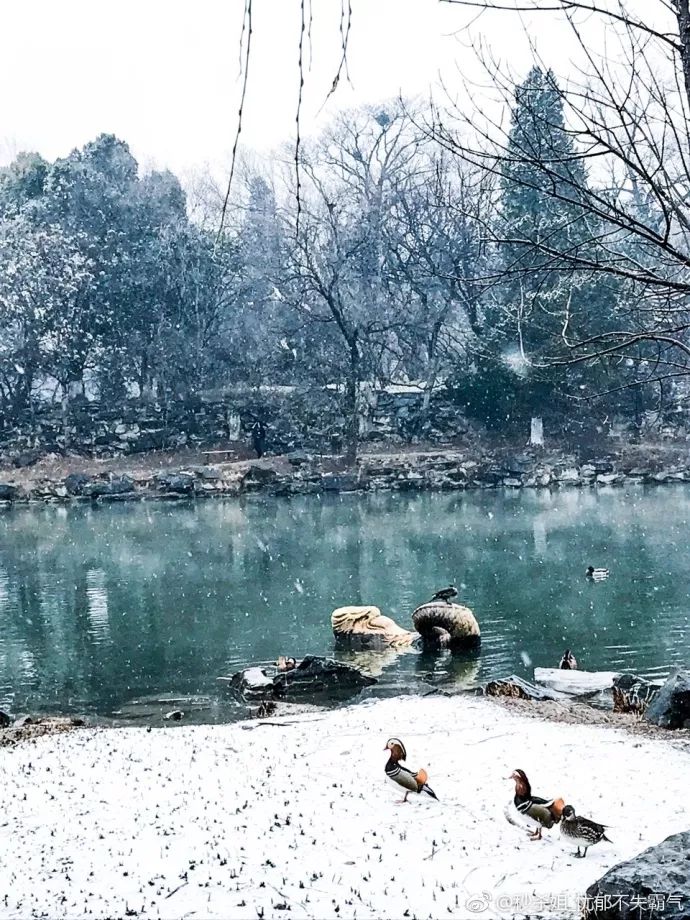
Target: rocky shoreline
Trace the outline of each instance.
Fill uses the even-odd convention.
[[[257,460],[233,460],[217,463],[190,463],[158,469],[153,461],[147,467],[147,455],[140,456],[136,466],[107,469],[97,462],[86,463],[75,458],[76,472],[44,472],[39,466],[19,474],[10,469],[0,473],[0,506],[18,503],[90,501],[102,503],[149,499],[162,500],[255,494],[282,495],[395,491],[457,491],[483,489],[546,489],[593,488],[690,482],[690,457],[683,448],[660,455],[651,450],[624,451],[594,459],[585,459],[559,451],[530,451],[519,453],[451,449],[362,455],[354,467],[346,468],[338,458],[311,455],[303,451]]]

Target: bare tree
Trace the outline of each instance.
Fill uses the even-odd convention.
[[[424,414],[428,411],[430,398],[443,367],[455,364],[461,351],[466,353],[470,342],[483,332],[483,305],[491,285],[485,281],[490,256],[483,226],[495,205],[494,183],[488,172],[470,169],[435,147],[426,153],[418,170],[410,173],[399,187],[392,220],[387,233],[392,285],[398,298],[406,295],[408,315],[402,334],[413,354],[421,354],[425,377]]]
[[[547,151],[527,139],[516,148],[501,112],[514,103],[517,81],[486,53],[480,52],[494,91],[492,104],[480,99],[471,111],[435,109],[430,132],[443,146],[477,168],[550,196],[579,226],[573,240],[563,233],[526,238],[506,221],[494,235],[496,244],[540,255],[540,268],[550,264],[578,279],[617,279],[623,293],[614,311],[597,326],[577,333],[567,310],[563,317],[562,340],[568,353],[555,361],[583,362],[623,355],[641,367],[638,382],[685,375],[690,371],[690,209],[690,23],[687,0],[649,0],[644,19],[636,14],[628,0],[443,0],[477,10],[526,11],[564,18],[581,53],[578,71],[553,77],[565,114],[565,125],[547,127],[564,132],[573,152]],[[588,36],[594,20],[607,25],[607,43],[601,54],[591,48]],[[519,256],[503,270],[523,277],[530,260]],[[535,65],[549,71],[535,50]],[[578,201],[578,216],[572,217],[572,201]]]
[[[333,372],[343,377],[347,421],[346,459],[354,462],[358,448],[359,432],[358,391],[363,380],[373,380],[382,373],[382,365],[394,350],[396,335],[406,319],[390,296],[385,277],[387,262],[384,230],[392,209],[397,185],[408,170],[414,168],[419,139],[406,115],[399,108],[343,118],[315,149],[305,154],[301,165],[304,178],[303,195],[299,207],[288,210],[286,217],[294,236],[290,285],[292,302],[306,324],[332,328],[342,346],[334,361]]]

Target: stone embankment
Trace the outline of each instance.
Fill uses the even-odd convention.
[[[88,470],[59,476],[42,474],[39,468],[29,476],[0,475],[0,503],[39,501],[87,501],[110,502],[144,499],[173,499],[222,495],[236,496],[254,493],[289,495],[375,491],[450,491],[477,489],[517,489],[524,488],[557,489],[619,486],[629,484],[655,484],[690,481],[690,457],[684,463],[675,455],[670,465],[662,466],[657,459],[646,464],[633,463],[620,456],[583,462],[559,452],[534,452],[507,458],[486,452],[473,457],[469,450],[450,449],[446,451],[363,455],[353,469],[341,469],[336,458],[314,456],[302,451],[258,461],[235,461],[226,463],[189,465],[185,468],[147,469],[146,464],[130,471],[99,471],[96,463]]]

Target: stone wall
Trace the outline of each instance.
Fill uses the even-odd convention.
[[[121,456],[155,450],[191,447],[206,448],[235,441],[251,444],[251,427],[259,419],[266,425],[266,452],[277,454],[300,448],[327,453],[342,451],[346,422],[337,393],[330,390],[301,392],[291,388],[272,388],[262,392],[230,394],[224,397],[168,404],[132,402],[114,408],[83,400],[72,403],[66,413],[60,406],[40,406],[15,423],[0,424],[0,462],[12,462],[18,466],[28,466],[47,454],[75,454],[93,458]],[[423,395],[417,391],[387,391],[362,400],[361,436],[364,442],[384,441],[395,444],[415,443],[421,439],[431,443],[446,441],[467,432],[468,427],[461,413],[440,395],[434,397],[426,421],[422,417]]]

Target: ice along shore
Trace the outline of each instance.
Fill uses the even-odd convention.
[[[3,871],[0,917],[113,917],[312,918],[577,917],[585,889],[610,867],[688,826],[685,810],[690,751],[673,741],[642,740],[620,730],[528,719],[486,699],[464,697],[398,698],[294,718],[216,726],[166,728],[82,729],[0,749],[0,761],[6,793],[2,826]],[[513,787],[505,777],[517,766],[528,772],[536,794],[561,795],[583,814],[610,825],[611,844],[600,844],[579,860],[556,829],[536,843],[506,821],[503,813]],[[411,766],[425,766],[440,802],[424,797],[402,806],[395,789],[384,781],[385,743],[392,734],[405,739]]]

